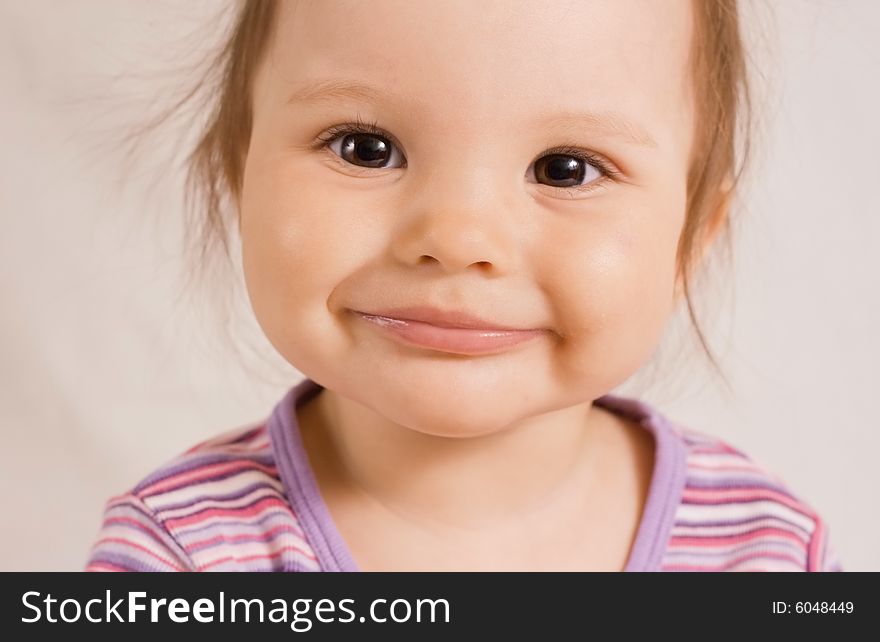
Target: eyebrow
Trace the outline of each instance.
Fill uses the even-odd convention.
[[[543,125],[552,128],[568,130],[574,135],[579,129],[583,129],[616,138],[628,143],[645,147],[656,148],[657,144],[655,140],[646,129],[616,112],[585,112],[563,111],[541,121]]]
[[[537,121],[536,125],[555,129],[575,134],[580,130],[584,129],[597,134],[615,138],[634,145],[656,148],[657,144],[646,128],[637,124],[620,113],[607,111],[595,112],[583,112],[566,110]],[[341,79],[318,79],[301,84],[292,92],[287,101],[288,104],[303,103],[317,103],[350,100],[365,102],[379,102],[396,97],[400,102],[418,104],[422,102],[418,99],[398,95],[355,80]]]
[[[382,91],[374,87],[354,80],[336,79],[320,79],[306,82],[295,89],[288,99],[289,104],[300,102],[317,102],[338,99],[357,99],[367,101],[377,101],[383,97],[387,97],[388,92]]]

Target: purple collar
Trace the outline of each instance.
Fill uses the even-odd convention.
[[[274,409],[268,421],[268,430],[279,474],[292,508],[315,552],[322,571],[360,572],[332,518],[323,500],[301,439],[295,408],[321,391],[323,387],[307,377],[289,390]],[[595,400],[594,404],[636,421],[651,432],[656,443],[655,462],[646,503],[632,548],[624,571],[659,571],[684,485],[686,469],[684,443],[667,419],[648,404],[635,399],[607,394]]]

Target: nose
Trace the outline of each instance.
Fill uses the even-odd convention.
[[[401,214],[392,241],[392,252],[398,261],[411,266],[431,265],[450,273],[459,272],[472,267],[492,276],[499,276],[514,270],[517,259],[516,224],[497,171],[487,168],[475,170],[462,164],[453,171],[436,171],[424,181],[413,181],[414,187],[401,197],[406,201],[398,210]]]

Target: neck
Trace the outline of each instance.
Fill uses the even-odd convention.
[[[326,388],[297,410],[304,441],[313,461],[319,458],[324,469],[331,471],[336,492],[340,487],[353,496],[363,496],[413,525],[452,530],[487,530],[522,523],[523,517],[535,516],[585,492],[594,481],[601,424],[607,426],[606,412],[588,402],[524,419],[492,434],[461,439],[425,434],[390,421],[371,409]]]

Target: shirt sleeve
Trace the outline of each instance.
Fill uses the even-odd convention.
[[[141,572],[180,572],[197,570],[188,555],[157,518],[150,508],[136,495],[131,492],[111,498],[105,505],[102,523],[96,541],[92,547],[84,570],[88,572],[122,572],[126,571]]]
[[[842,572],[843,568],[835,548],[832,544],[829,537],[829,530],[827,525],[822,518],[817,518],[816,525],[810,540],[807,571],[826,572]]]

